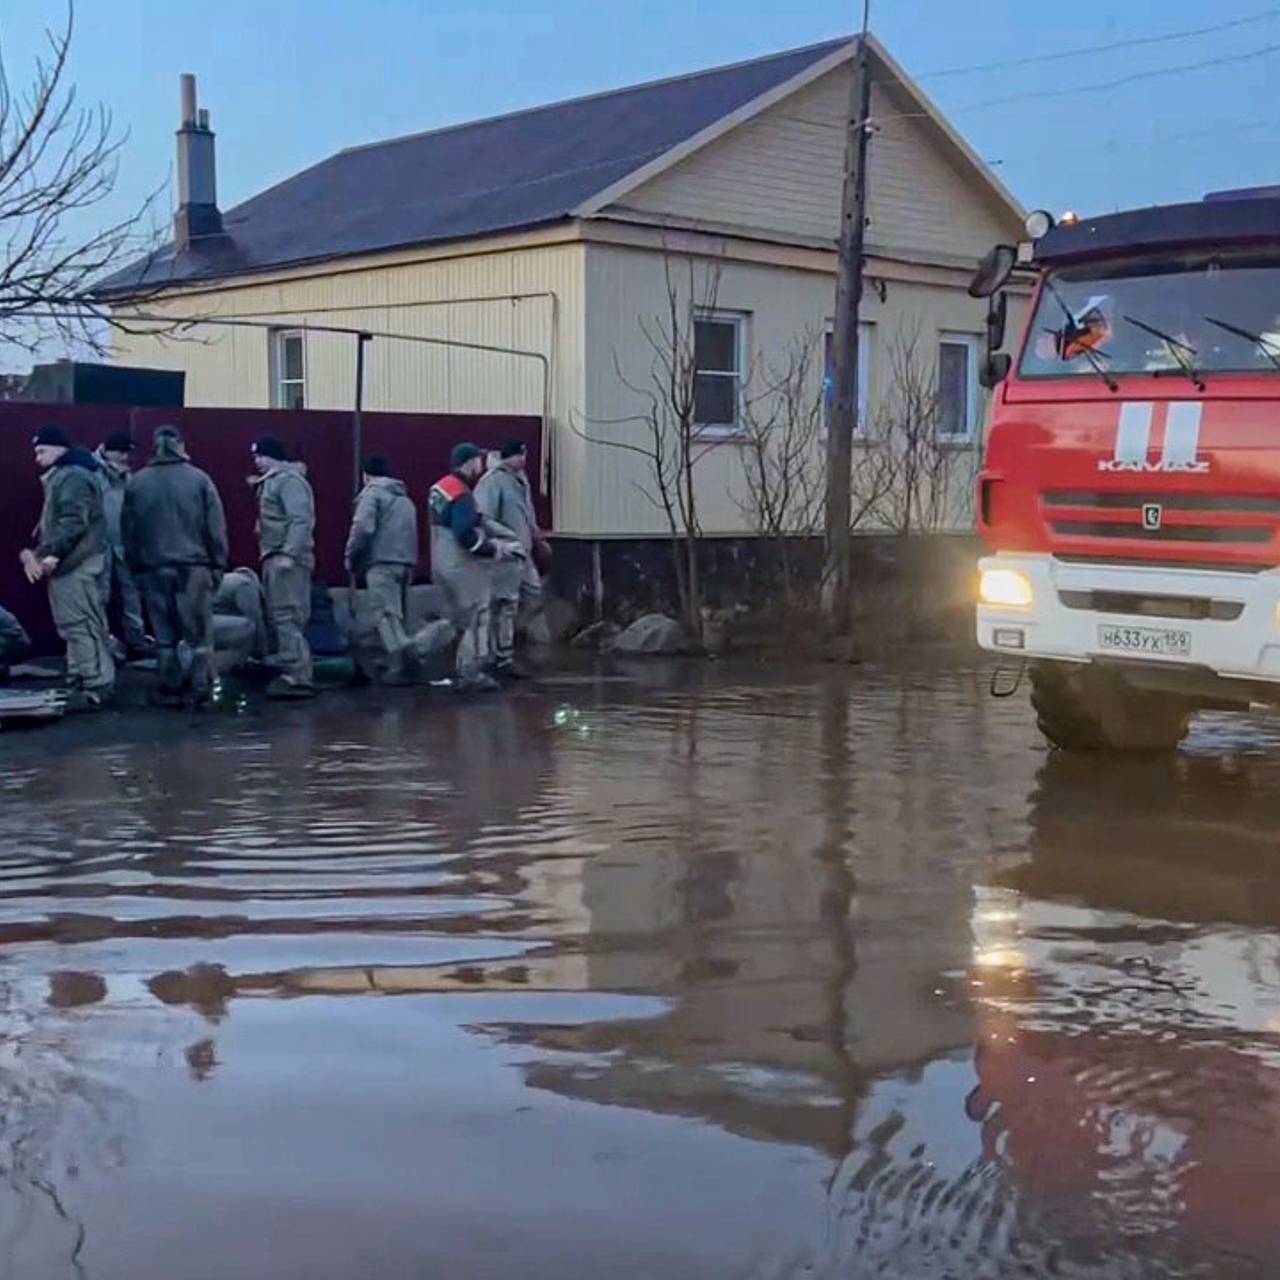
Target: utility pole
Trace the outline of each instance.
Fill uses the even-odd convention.
[[[868,41],[870,0],[864,0],[862,30],[853,69],[842,198],[833,341],[833,391],[828,429],[825,504],[825,549],[822,585],[823,616],[829,631],[836,636],[848,635],[851,625],[851,550],[850,546],[852,451],[859,402],[858,337],[863,281],[867,186],[867,156],[870,132],[870,89]]]

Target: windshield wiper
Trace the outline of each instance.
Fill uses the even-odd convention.
[[[1205,315],[1205,321],[1225,331],[1251,342],[1269,361],[1275,368],[1280,369],[1280,355],[1274,350],[1266,337],[1260,334],[1228,322]]]
[[[1202,377],[1192,362],[1186,358],[1184,352],[1196,357],[1198,353],[1194,347],[1167,333],[1145,322],[1124,314],[1123,319],[1162,341],[1182,372],[1190,378],[1198,390],[1205,391],[1205,384]]]
[[[1078,325],[1069,305],[1048,276],[1045,276],[1045,288],[1058,303],[1066,318],[1066,324],[1062,330],[1049,329],[1046,331],[1061,340],[1060,353],[1065,351],[1067,337],[1083,332]],[[1089,347],[1081,346],[1081,352],[1086,358],[1093,371],[1102,379],[1110,391],[1115,392],[1119,390],[1119,385],[1111,376],[1106,369],[1099,354]]]

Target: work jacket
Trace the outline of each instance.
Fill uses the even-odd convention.
[[[419,548],[416,510],[402,481],[388,477],[371,477],[358,495],[345,553],[345,563],[349,571],[359,574],[376,564],[401,565],[416,568]]]
[[[225,515],[220,496],[210,477],[190,462],[179,441],[161,436],[150,464],[131,478],[126,489],[122,512],[122,533],[126,558],[133,571],[140,573],[169,566],[205,566],[218,571],[226,570],[229,553]]]
[[[314,536],[315,516],[313,491],[306,477],[306,467],[302,463],[280,462],[264,475],[251,482],[257,486],[259,503],[258,532],[261,560],[277,555],[287,555],[300,565],[310,569],[314,568]]]
[[[38,558],[55,557],[59,562],[53,576],[64,576],[106,548],[106,535],[99,464],[92,454],[83,448],[73,447],[65,452],[57,462],[43,473],[44,503],[38,529],[38,544],[34,551]]]

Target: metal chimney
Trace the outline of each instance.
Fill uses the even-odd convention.
[[[175,250],[181,252],[190,249],[194,241],[222,234],[223,226],[216,198],[215,137],[209,126],[208,111],[197,107],[195,76],[184,73],[180,78],[181,94],[181,122],[177,134],[178,207],[174,221]]]

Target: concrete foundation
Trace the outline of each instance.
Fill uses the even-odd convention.
[[[859,633],[870,640],[959,639],[972,634],[975,568],[982,547],[976,536],[959,534],[921,534],[902,537],[864,534],[853,539],[854,617]],[[760,538],[719,538],[703,540],[698,551],[705,607],[740,621],[761,639],[815,609],[823,546],[820,539],[796,539],[786,547],[792,574],[792,593],[788,600],[782,553],[776,543]],[[670,541],[662,539],[595,540],[556,539],[550,587],[558,597],[572,605],[582,625],[607,619],[625,624],[649,612],[675,612],[677,597]]]

